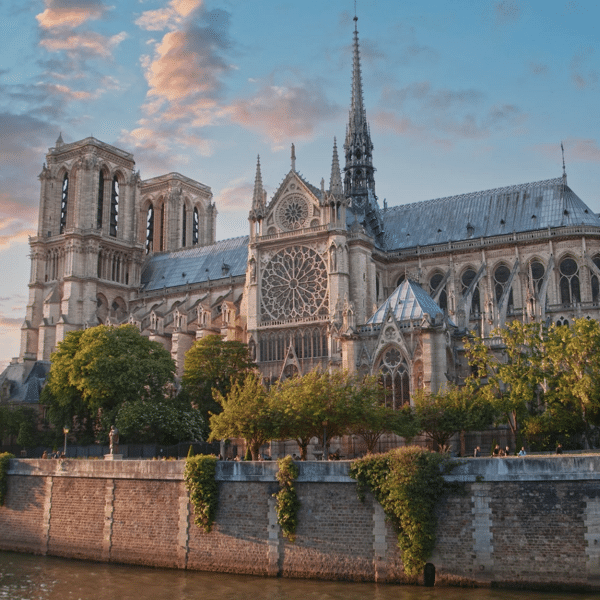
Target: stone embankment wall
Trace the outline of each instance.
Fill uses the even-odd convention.
[[[209,535],[196,527],[183,480],[184,461],[141,461],[11,460],[6,503],[0,510],[0,549],[115,562],[210,571],[275,576],[397,582],[405,580],[395,537],[380,506],[369,495],[364,503],[357,500],[355,482],[349,478],[347,462],[301,462],[297,489],[301,503],[296,543],[290,543],[282,537],[277,521],[273,493],[277,492],[276,463],[218,462],[219,508],[214,529]],[[435,564],[438,582],[474,581],[483,584],[600,588],[600,457],[563,456],[496,459],[465,459],[450,479],[464,483],[463,493],[448,496],[439,506],[438,542],[431,561]]]

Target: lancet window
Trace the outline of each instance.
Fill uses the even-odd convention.
[[[69,193],[69,178],[68,173],[65,173],[62,184],[61,199],[60,226],[59,233],[62,234],[66,228],[67,222],[68,195]]]
[[[386,350],[382,358],[379,369],[380,375],[380,380],[384,393],[384,400],[385,406],[389,408],[398,409],[404,404],[410,402],[410,383],[407,363],[398,348],[392,347]]]
[[[291,331],[279,331],[261,334],[259,339],[260,357],[260,362],[275,362],[284,360],[292,343],[297,358],[301,360],[306,359],[323,358],[328,356],[328,336],[325,328],[321,327],[310,327],[308,328],[301,328]]]
[[[192,245],[197,245],[199,242],[199,216],[198,209],[199,208],[195,207],[193,213],[192,236]]]
[[[567,257],[561,261],[559,268],[560,277],[559,284],[561,300],[561,303],[569,305],[581,301],[580,292],[579,269],[577,262],[572,257]]]
[[[476,276],[476,273],[473,269],[469,268],[463,274],[461,278],[462,290],[464,296],[471,285]],[[474,315],[479,315],[481,312],[481,307],[479,287],[478,285],[474,288],[471,304],[471,313]]]
[[[592,301],[596,303],[600,301],[600,282],[597,275],[593,272],[591,272],[591,281],[592,297]],[[596,267],[600,268],[600,256],[598,254],[592,258],[593,262],[596,266]]]
[[[100,170],[99,175],[98,191],[97,206],[96,229],[101,229],[103,222],[103,212],[104,190],[104,174],[102,170]]]
[[[117,177],[118,176],[114,176],[112,181],[111,198],[110,223],[110,235],[113,237],[117,237],[118,228],[119,208],[119,183]]]
[[[146,254],[153,252],[154,226],[154,209],[151,204],[148,208],[146,222],[146,233],[145,248]]]
[[[532,260],[529,265],[529,275],[530,286],[533,291],[537,294],[539,294],[543,283],[543,279],[545,274],[545,268],[544,264],[537,260]]]
[[[505,265],[499,265],[494,272],[494,290],[496,302],[498,305],[507,288],[510,277],[510,269]],[[513,306],[514,304],[512,287],[509,293],[508,306]]]
[[[432,297],[440,285],[444,277],[443,274],[438,272],[431,277],[429,282],[430,294]],[[447,297],[446,287],[445,284],[439,295],[437,303],[443,311],[447,311],[447,304],[448,306]]]
[[[182,247],[185,247],[186,245],[187,213],[185,203],[182,208],[182,236],[181,241]]]

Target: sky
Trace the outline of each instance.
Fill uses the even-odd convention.
[[[246,235],[258,154],[265,188],[271,197],[290,168],[290,145],[296,144],[297,170],[314,186],[329,180],[334,136],[342,146],[350,101],[354,0],[71,0],[2,0],[0,7],[0,370],[19,352],[20,330],[27,305],[29,272],[28,236],[35,235],[39,200],[39,175],[47,152],[61,133],[66,144],[92,136],[132,153],[144,179],[175,171],[211,187],[217,208],[217,239]],[[557,177],[562,174],[561,141],[564,147],[569,186],[596,212],[600,210],[600,9],[594,0],[356,0],[366,112],[371,127],[377,196],[389,206]]]

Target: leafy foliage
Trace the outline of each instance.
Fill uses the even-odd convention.
[[[218,414],[221,410],[221,406],[214,399],[213,390],[217,391],[223,399],[228,395],[233,385],[237,382],[243,381],[248,373],[257,367],[251,359],[247,345],[241,342],[224,340],[218,335],[210,335],[197,340],[192,347],[186,354],[184,364],[184,373],[182,379],[183,388],[188,393],[191,400],[198,408],[208,424],[210,414]]]
[[[252,460],[257,460],[260,447],[266,442],[275,437],[275,417],[268,399],[268,395],[257,374],[251,373],[241,382],[236,382],[227,396],[223,397],[219,391],[215,390],[215,399],[223,407],[223,411],[210,417],[211,431],[209,441],[218,440],[230,437],[237,437],[245,439]]]
[[[0,440],[11,435],[17,436],[17,444],[26,447],[31,447],[37,445],[40,441],[41,435],[36,431],[37,417],[37,413],[34,409],[24,406],[0,406]]]
[[[15,458],[13,454],[7,453],[2,453],[0,456],[0,506],[3,506],[4,504],[8,486],[7,475],[9,464],[9,459]]]
[[[297,513],[300,505],[294,485],[299,473],[297,467],[294,463],[290,455],[278,460],[278,470],[276,477],[280,485],[280,489],[277,493],[272,495],[276,498],[276,510],[278,518],[278,523],[280,526],[284,537],[291,542],[295,541],[298,518]]]
[[[416,446],[409,446],[393,450],[385,454],[365,457],[354,462],[350,469],[350,476],[357,480],[357,493],[362,501],[368,488],[383,508],[398,534],[398,545],[402,552],[402,559],[405,571],[410,576],[415,576],[422,571],[434,548],[436,539],[437,520],[435,510],[436,504],[448,489],[442,475],[451,469],[452,465],[446,455],[438,454]]]
[[[187,457],[184,475],[185,484],[190,496],[190,501],[194,509],[195,519],[195,524],[207,533],[211,531],[218,507],[218,486],[216,480],[216,470],[217,460],[215,456],[200,455]]]
[[[93,435],[98,439],[106,439],[108,430],[122,405],[129,402],[162,400],[174,381],[175,365],[168,351],[159,344],[142,336],[135,326],[108,327],[103,325],[83,330],[69,332],[51,357],[52,364],[42,396],[42,403],[49,405],[49,418],[59,429],[65,424],[73,425],[70,430],[76,435]]]

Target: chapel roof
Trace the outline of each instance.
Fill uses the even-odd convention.
[[[143,291],[149,291],[214,280],[245,275],[247,262],[249,237],[244,236],[220,241],[208,246],[196,246],[175,251],[153,254],[142,269],[141,284]]]
[[[443,315],[443,312],[434,300],[423,290],[419,284],[406,278],[396,289],[379,307],[372,317],[368,320],[367,325],[383,323],[389,311],[391,312],[398,323],[423,319],[427,313],[432,319],[438,314]]]
[[[463,240],[574,225],[587,225],[600,226],[600,220],[574,192],[564,183],[563,177],[549,180],[523,184],[391,207],[380,212],[385,224],[384,246],[388,251],[419,246],[424,246]]]

